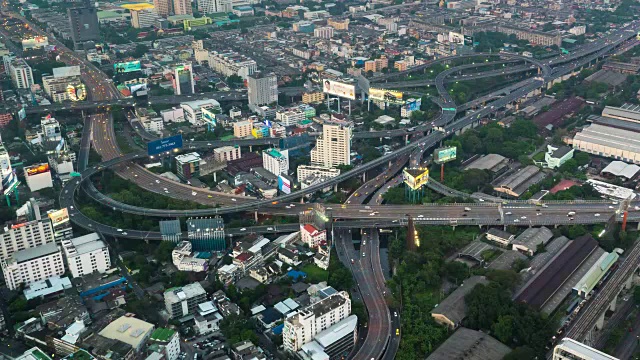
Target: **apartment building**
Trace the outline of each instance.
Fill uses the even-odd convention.
[[[104,273],[111,268],[111,262],[108,248],[106,244],[97,233],[92,233],[76,238],[63,240],[61,243],[69,270],[73,278],[81,277],[95,272],[100,273]]]
[[[549,46],[554,45],[561,46],[562,42],[562,38],[561,34],[554,32],[544,32],[532,30],[533,29],[515,27],[506,25],[496,25],[496,31],[504,33],[509,35],[512,34],[516,35],[517,38],[523,40],[528,40],[530,43],[541,46]]]
[[[278,101],[278,89],[277,78],[274,73],[265,74],[261,72],[256,72],[248,76],[247,83],[248,102],[250,108],[256,107],[262,105],[269,105]]]
[[[327,21],[327,25],[334,28],[336,30],[347,31],[349,26],[349,19],[344,19],[340,20],[336,19],[328,19]]]
[[[146,9],[134,10],[130,10],[131,14],[131,24],[133,28],[148,28],[153,26],[157,23],[160,18],[157,13],[155,9]]]
[[[331,26],[328,26],[324,27],[314,28],[314,37],[318,38],[327,39],[331,39],[333,36],[334,28],[330,27]]]
[[[170,15],[173,15],[173,2],[170,0],[153,0],[154,8],[157,14],[162,17],[166,17]]]
[[[352,127],[345,125],[324,124],[322,136],[317,139],[315,148],[311,150],[311,163],[314,165],[319,165],[327,167],[331,167],[339,165],[350,165],[351,161],[351,149]]]
[[[340,174],[340,170],[335,168],[321,166],[305,165],[299,165],[297,169],[297,181],[301,182],[311,176],[322,176],[328,178],[332,178],[336,177]]]
[[[214,161],[220,163],[238,159],[241,157],[241,146],[225,146],[223,147],[217,148],[213,150]]]
[[[227,77],[233,75],[237,75],[246,80],[248,76],[257,71],[257,63],[253,60],[245,56],[239,54],[233,51],[218,52],[216,51],[210,51],[208,54],[208,61],[209,67],[215,71],[220,73]]]
[[[35,247],[55,242],[54,234],[51,222],[48,218],[44,220],[35,220],[19,224],[4,228],[4,232],[0,236],[0,260],[7,260],[10,256],[16,252]]]
[[[269,149],[264,151],[263,152],[263,167],[268,171],[277,176],[280,175],[287,175],[289,168],[289,159],[288,150],[283,150]]]
[[[312,341],[317,334],[346,318],[351,314],[351,301],[347,292],[342,291],[333,294],[301,310],[296,314],[286,319],[284,323],[284,328],[282,333],[284,348],[288,351],[294,353],[300,350],[302,346]]]
[[[305,92],[302,96],[302,102],[306,104],[315,103],[319,103],[323,101],[324,101],[325,96],[323,92]]]
[[[155,349],[160,354],[164,355],[164,360],[176,360],[179,358],[180,350],[180,342],[179,333],[173,329],[163,328],[159,328],[154,330],[149,339],[149,347]]]
[[[327,240],[326,234],[326,230],[321,230],[317,229],[314,225],[310,224],[300,224],[300,230],[301,238],[302,242],[306,244],[311,248],[315,248],[319,246],[323,242]]]
[[[251,135],[252,133],[253,124],[252,121],[248,120],[244,120],[237,122],[233,123],[233,127],[234,137],[239,138],[245,138]]]
[[[21,89],[27,89],[34,84],[34,81],[32,69],[27,63],[24,59],[13,59],[9,64],[8,72],[11,78],[13,84],[16,88]]]
[[[276,120],[282,124],[283,126],[287,126],[296,125],[301,122],[305,120],[306,118],[305,112],[298,110],[294,110],[288,109],[290,110],[280,110],[276,112]]]
[[[179,287],[166,290],[164,294],[165,307],[171,318],[179,318],[191,314],[195,314],[196,310],[198,304],[203,303],[207,301],[206,292],[198,282],[181,287]]]
[[[190,123],[196,126],[200,126],[206,123],[203,119],[203,114],[202,109],[206,109],[212,112],[217,112],[221,110],[219,102],[213,99],[201,99],[203,100],[198,100],[186,102],[180,104],[181,108],[183,109],[184,119]]]
[[[175,15],[192,15],[193,13],[190,0],[173,0],[173,10]]]
[[[40,281],[56,275],[63,275],[65,271],[63,260],[62,253],[55,243],[50,243],[38,246],[15,252],[7,259],[0,262],[6,285],[10,290],[16,290],[23,284],[28,285],[34,282]]]

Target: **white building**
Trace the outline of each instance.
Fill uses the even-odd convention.
[[[209,301],[198,304],[194,320],[195,325],[194,329],[198,335],[204,335],[209,333],[214,332],[219,330],[219,324],[223,317],[218,310],[216,306],[213,301]]]
[[[247,88],[249,107],[253,109],[255,107],[272,104],[278,102],[278,89],[277,78],[274,73],[264,74],[260,72],[255,72],[247,77]]]
[[[111,262],[108,248],[106,244],[97,233],[91,233],[80,237],[64,240],[61,243],[68,266],[71,273],[72,277],[76,278],[96,272],[100,273],[104,273],[111,268]]]
[[[333,33],[334,29],[331,27],[328,26],[324,27],[319,27],[314,29],[314,37],[325,39],[329,39],[333,37]]]
[[[241,156],[241,146],[225,146],[218,148],[214,149],[213,153],[215,161],[221,163],[233,160],[239,159]]]
[[[296,314],[286,319],[284,323],[283,336],[283,344],[285,349],[290,352],[294,353],[298,351],[307,343],[311,342],[317,334],[346,318],[351,314],[351,301],[347,292],[342,291],[331,295],[301,310]]]
[[[287,175],[289,168],[289,161],[288,150],[283,150],[269,149],[264,151],[263,152],[263,167],[268,171],[277,176],[282,174]]]
[[[300,230],[301,238],[302,242],[306,244],[311,248],[315,248],[319,246],[322,242],[326,241],[326,230],[320,230],[311,224],[300,224]]]
[[[130,10],[131,16],[131,24],[133,28],[148,28],[154,26],[160,18],[154,9],[148,9],[134,10]]]
[[[13,84],[16,88],[21,89],[29,89],[34,83],[32,68],[28,65],[24,59],[15,59],[10,62],[9,70],[5,70],[9,73]]]
[[[313,341],[303,345],[297,355],[302,360],[338,359],[342,358],[343,354],[349,354],[355,345],[357,338],[357,325],[358,319],[356,315],[350,315],[350,316],[316,335]]]
[[[160,114],[164,122],[181,122],[185,121],[184,115],[184,111],[182,107],[173,107],[175,108],[167,109],[160,111]]]
[[[133,317],[133,314],[126,314],[110,323],[98,333],[100,335],[109,339],[119,340],[120,341],[130,345],[137,352],[142,351],[154,328],[154,325]]]
[[[180,353],[180,344],[179,333],[172,329],[163,328],[159,328],[154,330],[149,339],[149,347],[156,349],[157,352],[164,354],[164,360],[177,360]]]
[[[311,163],[314,165],[319,165],[327,167],[331,167],[339,165],[351,165],[351,148],[352,128],[348,126],[328,124],[323,124],[323,134],[317,140],[315,148],[311,150]]]
[[[32,192],[47,188],[53,187],[51,172],[48,163],[43,163],[41,164],[37,164],[30,166],[24,168],[24,173],[27,185]]]
[[[233,0],[202,0],[197,2],[197,7],[199,12],[203,14],[209,14],[223,12],[227,13],[232,11],[233,6]]]
[[[300,110],[280,110],[276,112],[276,120],[285,126],[297,125],[299,123],[305,120],[306,118],[305,112]]]
[[[206,292],[199,283],[196,282],[179,288],[174,288],[166,290],[164,294],[165,307],[171,318],[180,318],[187,315],[195,313],[197,305],[206,301]]]
[[[577,36],[585,34],[586,30],[586,26],[584,25],[580,25],[582,26],[576,26],[570,29],[569,30],[570,33]]]
[[[211,111],[220,111],[220,106],[219,102],[213,99],[204,99],[202,100],[198,100],[187,102],[181,103],[180,105],[183,110],[185,120],[196,126],[201,126],[205,124],[205,121],[202,120],[202,109],[204,108]]]
[[[11,290],[15,290],[23,284],[27,285],[54,276],[64,274],[65,270],[63,260],[62,253],[55,243],[49,243],[16,252],[7,259],[0,262],[7,287]]]
[[[573,158],[574,151],[571,147],[565,146],[559,146],[547,145],[547,152],[545,153],[545,157],[546,167],[554,169],[559,167],[563,165],[568,160]]]
[[[7,260],[13,253],[30,248],[39,246],[55,242],[55,238],[51,221],[48,218],[44,220],[35,220],[9,227],[5,227],[3,232],[0,236],[0,260]]]
[[[206,271],[208,268],[208,261],[204,259],[197,258],[192,256],[192,244],[188,241],[182,241],[173,249],[172,254],[172,261],[173,263],[179,271],[200,272]]]
[[[237,53],[232,51],[218,52],[209,50],[207,59],[210,68],[217,72],[222,74],[227,77],[233,75],[237,75],[246,80],[248,76],[257,71],[257,64],[255,61]]]
[[[614,357],[569,338],[564,338],[555,346],[553,353],[553,360],[619,360]]]
[[[39,135],[40,135],[42,141],[59,142],[62,138],[62,133],[60,123],[53,117],[48,116],[41,119],[40,127],[40,131]]]

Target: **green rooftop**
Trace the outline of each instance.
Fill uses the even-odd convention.
[[[86,351],[82,349],[81,349],[76,352],[65,357],[65,360],[89,360],[96,359]]]
[[[32,356],[39,360],[51,360],[51,358],[39,349],[37,348],[35,348],[31,353]]]
[[[158,328],[152,333],[151,338],[152,341],[156,341],[167,342],[175,333],[175,331],[171,329],[162,328]]]
[[[266,153],[271,156],[275,158],[279,158],[284,156],[277,150],[275,149],[268,149],[270,150],[266,150]]]

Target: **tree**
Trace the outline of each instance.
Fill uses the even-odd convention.
[[[159,246],[158,246],[154,252],[154,257],[160,262],[167,262],[171,261],[171,256],[172,252],[175,247],[175,243],[173,243],[169,241],[162,241]]]
[[[532,360],[536,358],[533,349],[527,346],[521,346],[523,347],[518,347],[516,348],[504,357],[503,360]]]
[[[573,173],[577,170],[578,166],[578,162],[574,159],[570,159],[560,166],[558,170],[561,172],[568,173]]]
[[[493,324],[492,329],[493,329],[493,333],[497,339],[504,343],[509,343],[513,336],[514,326],[514,320],[513,316],[505,315],[498,317],[497,322]]]
[[[633,294],[634,300],[636,303],[636,304],[640,305],[640,286],[635,286]]]
[[[575,153],[573,158],[576,162],[578,166],[582,166],[588,164],[590,161],[590,157],[588,153],[582,152],[578,152],[576,153]]]
[[[137,44],[132,54],[133,57],[138,58],[143,57],[149,50],[149,49],[146,45],[142,44]]]

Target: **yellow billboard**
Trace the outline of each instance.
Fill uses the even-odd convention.
[[[429,170],[426,168],[405,168],[403,171],[403,182],[413,190],[417,190],[423,186],[428,182],[429,178]]]
[[[64,208],[50,213],[49,212],[48,216],[51,220],[53,227],[55,227],[69,221],[69,216],[67,208]]]
[[[400,91],[383,89],[371,88],[369,90],[369,99],[376,101],[383,101],[388,103],[403,104],[403,93]]]

